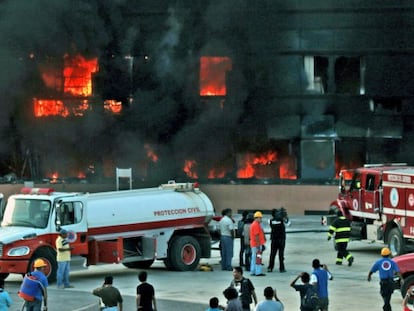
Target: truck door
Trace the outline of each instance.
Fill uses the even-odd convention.
[[[364,187],[363,185],[364,191],[361,191],[361,204],[363,204],[361,207],[363,212],[372,213],[378,213],[380,212],[379,199],[378,182],[379,176],[376,176],[372,174],[367,174],[365,180]]]
[[[361,202],[362,195],[361,182],[361,175],[359,172],[355,172],[352,179],[350,186],[349,192],[350,196],[350,206],[351,204],[353,210],[356,211],[360,212],[361,210],[361,205],[363,205],[363,202]]]
[[[406,220],[404,228],[403,226],[404,236],[411,238],[414,238],[414,189],[410,188],[407,188],[406,195],[406,205],[405,218]]]
[[[85,214],[84,206],[84,202],[80,201],[62,201],[56,205],[56,230],[63,228],[68,231],[68,239],[72,247],[74,247],[72,254],[75,255],[83,254],[87,254],[87,249],[88,245],[87,240],[87,222]]]

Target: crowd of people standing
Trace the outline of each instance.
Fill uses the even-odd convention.
[[[261,256],[265,250],[266,238],[263,227],[263,214],[259,211],[243,214],[241,222],[236,225],[232,218],[231,210],[224,210],[223,215],[224,220],[220,227],[231,232],[227,236],[231,238],[232,245],[237,232],[244,249],[239,254],[240,266],[232,266],[233,249],[229,242],[222,246],[222,259],[226,258],[225,264],[222,263],[222,270],[232,271],[232,278],[229,284],[222,293],[226,301],[226,305],[221,305],[217,296],[211,297],[207,311],[225,310],[230,311],[278,311],[286,309],[284,303],[279,299],[276,289],[270,285],[263,288],[263,298],[259,300],[253,280],[243,275],[248,273],[253,277],[266,275],[262,271],[264,264]],[[309,273],[305,271],[301,272],[291,281],[290,286],[299,293],[300,311],[329,311],[329,281],[334,278],[327,266],[315,258],[311,265],[313,270]],[[32,311],[47,310],[47,292],[48,282],[45,276],[46,262],[39,258],[33,263],[34,270],[24,278],[18,295],[25,300],[25,310]],[[394,291],[394,276],[398,275],[402,279],[398,267],[390,257],[392,252],[385,246],[381,251],[381,258],[375,261],[368,273],[367,281],[371,281],[372,274],[378,272],[380,281],[380,294],[383,300],[383,311],[391,311],[391,297]],[[286,272],[284,261],[284,250],[286,238],[285,226],[290,223],[285,209],[272,209],[272,217],[269,221],[271,242],[271,248],[267,272],[273,272],[277,253],[279,254],[279,272]],[[107,276],[101,286],[93,290],[92,294],[99,297],[101,302],[101,309],[107,311],[123,311],[123,299],[121,293],[113,284],[113,276]],[[153,311],[157,310],[154,287],[147,282],[147,271],[141,271],[138,275],[139,283],[136,289],[136,307],[138,311]],[[328,231],[328,239],[334,238],[344,245],[338,250],[336,264],[342,264],[342,258],[348,259],[348,266],[352,266],[353,256],[346,250],[348,233],[349,222],[343,221],[343,216],[338,214],[339,221],[334,221]],[[4,280],[0,280],[0,311],[7,310],[13,302],[5,287]],[[70,254],[70,248],[65,241],[68,233],[62,229],[56,242],[58,253]],[[411,310],[414,297],[414,288],[409,288],[403,302],[404,311]],[[61,269],[62,274],[58,278],[58,288],[68,288],[70,283],[65,269]],[[28,294],[32,294],[34,299],[29,299]],[[66,256],[61,262],[68,261]],[[296,283],[300,280],[301,284]]]

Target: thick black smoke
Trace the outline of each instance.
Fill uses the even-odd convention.
[[[92,164],[100,175],[113,174],[112,167],[132,167],[140,178],[140,169],[160,179],[179,177],[185,160],[190,159],[198,162],[198,169],[204,176],[211,167],[233,166],[236,143],[247,129],[242,125],[249,112],[244,103],[247,95],[245,72],[234,70],[228,82],[238,86],[233,88],[234,96],[223,105],[217,102],[201,103],[198,94],[198,63],[200,55],[230,56],[235,64],[244,62],[243,55],[248,42],[243,24],[243,10],[234,10],[241,5],[238,1],[193,1],[191,6],[167,1],[148,2],[123,0],[69,0],[49,1],[1,0],[0,5],[0,84],[1,104],[0,115],[0,175],[12,171],[23,178],[39,178],[55,172],[72,176]],[[94,111],[81,118],[50,117],[37,119],[33,117],[32,98],[45,96],[59,97],[43,86],[38,68],[46,63],[61,60],[64,54],[79,54],[88,57],[99,57],[100,71],[94,101]],[[109,116],[99,111],[103,100],[111,97],[123,100],[124,112],[121,116]],[[158,163],[149,162],[145,146],[150,146],[159,156]],[[148,178],[147,173],[142,173],[142,178]]]

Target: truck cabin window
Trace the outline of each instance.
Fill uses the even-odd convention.
[[[360,174],[354,174],[350,187],[350,191],[357,190],[361,189],[361,178]]]
[[[44,228],[47,226],[49,217],[50,209],[50,202],[41,200],[14,199],[15,200],[9,200],[7,205],[5,211],[2,223],[2,226],[20,226],[27,227]]]

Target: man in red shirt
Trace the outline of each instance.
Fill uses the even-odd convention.
[[[250,245],[252,252],[252,256],[251,265],[250,269],[251,275],[262,276],[266,275],[262,273],[263,265],[260,259],[258,261],[257,255],[261,256],[265,248],[266,239],[265,236],[264,231],[262,227],[262,220],[263,214],[259,211],[254,212],[254,220],[250,227]]]

